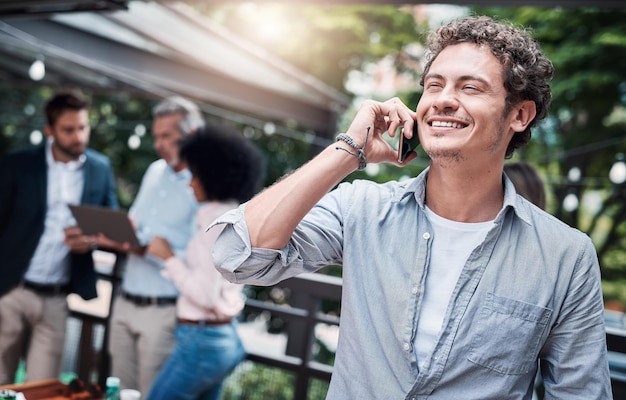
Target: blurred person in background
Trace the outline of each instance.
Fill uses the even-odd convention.
[[[544,183],[536,169],[531,165],[526,162],[520,161],[518,162],[509,162],[504,164],[504,171],[514,185],[517,193],[531,202],[541,209],[546,210],[546,195]]]
[[[84,299],[97,298],[96,285],[97,280],[92,253],[95,238],[83,235],[75,223],[68,205],[85,204],[118,208],[115,183],[110,161],[106,156],[87,147],[90,136],[87,99],[78,91],[56,93],[45,105],[47,124],[43,127],[47,139],[43,145],[15,151],[5,156],[0,167],[0,277],[0,384],[13,383],[20,359],[26,355],[26,379],[30,381],[59,377],[68,312],[67,293],[76,293]]]
[[[545,210],[546,206],[546,195],[544,183],[536,169],[531,165],[523,161],[517,162],[509,162],[504,164],[504,172],[514,185],[517,193],[540,208]],[[542,376],[538,370],[534,385],[535,389],[532,399],[535,400],[539,399],[538,391],[542,391]]]
[[[221,397],[222,382],[245,356],[245,351],[236,329],[236,318],[245,305],[242,291],[243,285],[230,283],[220,275],[211,262],[211,253],[218,230],[205,231],[212,221],[227,211],[250,199],[260,187],[264,175],[265,161],[261,152],[237,131],[223,126],[211,126],[183,139],[180,150],[180,157],[192,173],[190,185],[200,206],[196,215],[195,234],[189,243],[184,258],[177,257],[167,240],[161,237],[153,238],[147,250],[148,253],[163,260],[165,265],[164,275],[174,283],[179,291],[177,310],[176,342],[174,349],[156,379],[148,395],[147,400],[193,399],[216,400]]]
[[[146,247],[152,238],[159,236],[166,239],[177,256],[184,258],[185,250],[194,230],[194,219],[197,209],[197,204],[189,184],[192,175],[179,158],[179,141],[185,137],[191,135],[204,126],[204,120],[196,104],[179,96],[172,96],[161,101],[153,109],[152,133],[156,152],[160,158],[148,167],[143,177],[136,197],[129,211],[129,215],[136,227],[136,233],[142,247],[131,250],[121,243],[109,246],[129,253],[123,266],[121,287],[113,305],[109,331],[111,374],[121,379],[121,388],[137,389],[143,393],[147,393],[156,375],[174,346],[174,330],[176,323],[175,307],[178,291],[174,282],[161,275],[165,267],[162,260],[144,252]]]

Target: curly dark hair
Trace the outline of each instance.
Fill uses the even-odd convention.
[[[547,116],[549,106],[552,99],[551,89],[549,83],[554,74],[554,68],[551,62],[543,53],[538,43],[531,37],[531,33],[528,29],[515,27],[510,23],[483,16],[472,16],[457,19],[439,28],[428,36],[428,50],[424,72],[420,83],[423,87],[423,78],[428,72],[434,60],[446,46],[462,43],[472,43],[489,48],[494,56],[498,59],[503,67],[504,85],[507,92],[504,113],[508,113],[514,105],[524,100],[531,100],[535,102],[537,114],[524,131],[516,133],[509,142],[506,152],[506,158],[510,158],[515,150],[527,144],[531,137],[531,128],[539,121]]]
[[[186,162],[189,169],[199,180],[209,200],[223,201],[234,200],[242,203],[250,199],[260,188],[265,176],[265,157],[258,147],[235,129],[225,126],[211,125],[207,124],[195,133],[184,137],[180,143],[179,153],[182,160]]]

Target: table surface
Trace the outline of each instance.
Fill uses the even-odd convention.
[[[29,382],[18,384],[0,386],[0,390],[13,390],[17,392],[21,392],[27,400],[97,400],[87,393],[76,393],[69,395],[68,392],[68,386],[57,379],[50,379],[33,382]]]

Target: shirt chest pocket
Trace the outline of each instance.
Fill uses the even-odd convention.
[[[524,374],[529,372],[535,365],[540,346],[552,312],[550,309],[487,293],[486,301],[480,312],[478,320],[474,322],[473,327],[475,333],[467,356],[469,361],[503,374]]]

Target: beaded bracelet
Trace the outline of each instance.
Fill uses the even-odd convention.
[[[337,150],[342,150],[358,158],[359,160],[359,165],[358,169],[361,170],[365,168],[367,164],[367,161],[365,155],[365,150],[367,143],[371,126],[367,127],[366,137],[365,141],[362,147],[359,147],[358,145],[351,137],[344,133],[339,134],[336,138],[337,141],[343,141],[356,150],[357,151],[353,152],[345,148],[339,146],[335,146]]]

